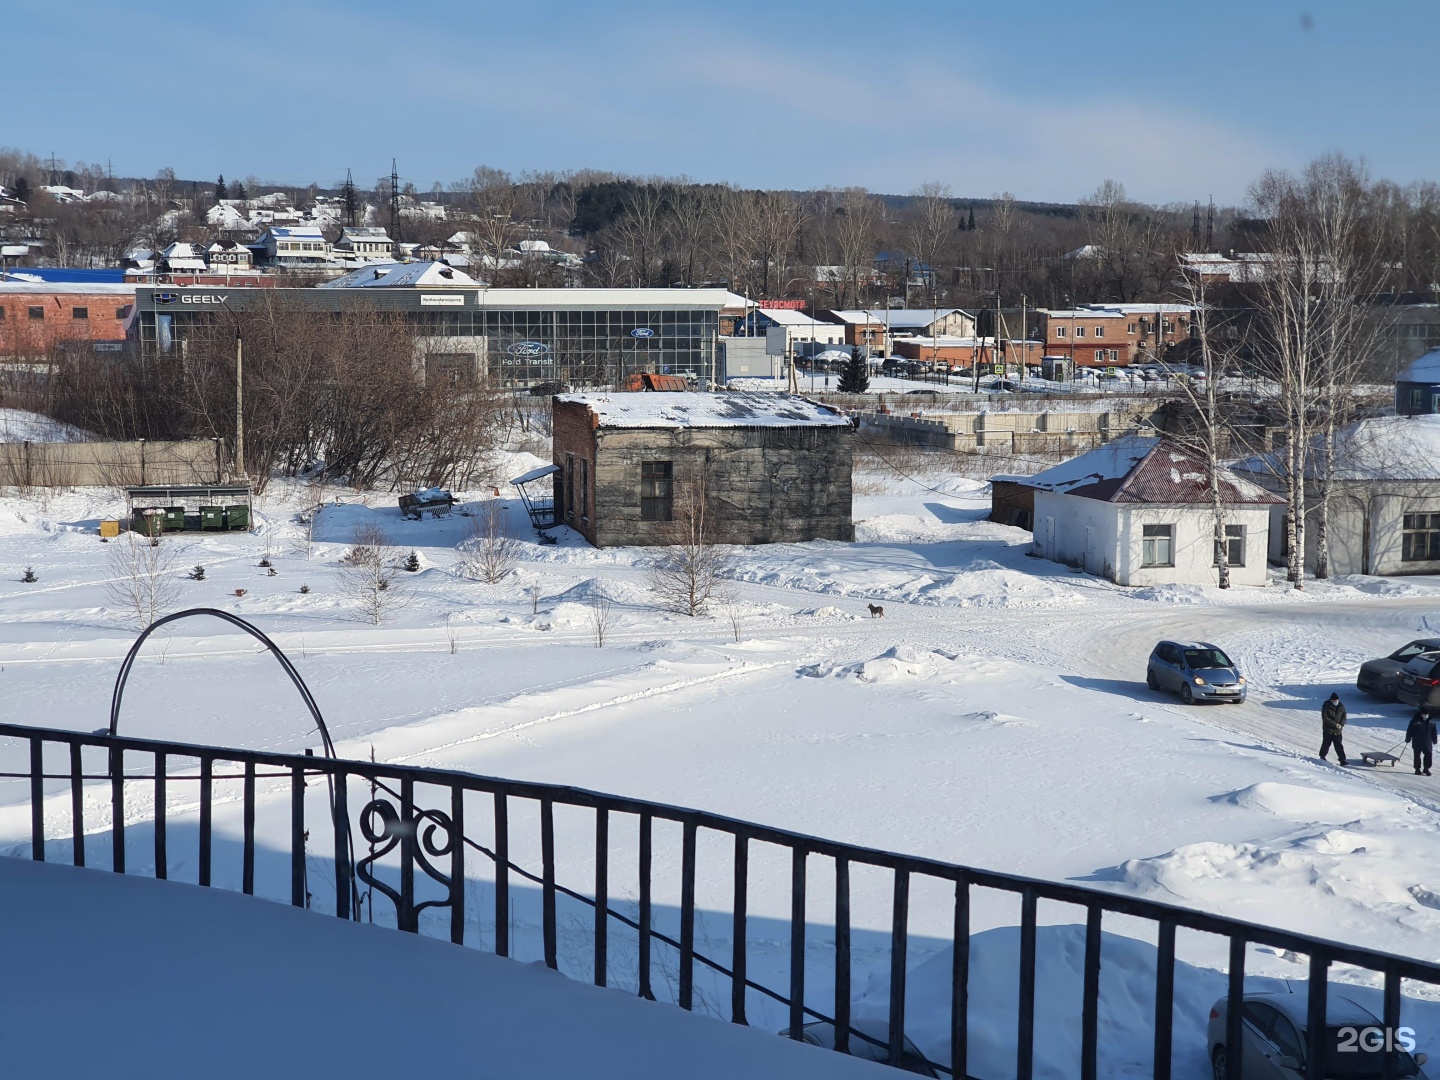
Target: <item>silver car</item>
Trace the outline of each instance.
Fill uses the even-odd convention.
[[[1150,689],[1176,692],[1187,705],[1199,700],[1224,701],[1243,704],[1247,694],[1246,680],[1232,659],[1214,644],[1194,641],[1161,641],[1155,647],[1147,663],[1146,681]]]
[[[1440,651],[1440,638],[1414,640],[1388,656],[1370,660],[1362,663],[1355,685],[1362,691],[1386,700],[1395,700],[1404,668],[1408,662],[1425,652]]]
[[[1242,1027],[1243,1076],[1248,1080],[1301,1080],[1306,1074],[1307,1020],[1307,998],[1306,994],[1251,993],[1244,996]],[[1381,1021],[1353,1001],[1332,991],[1327,995],[1324,1076],[1379,1080],[1384,1074],[1386,1039]],[[1232,1055],[1226,1044],[1228,1001],[1223,997],[1210,1010],[1207,1037],[1209,1055],[1215,1080],[1226,1080]],[[1413,1053],[1414,1039],[1412,1030],[1403,1027],[1396,1030],[1390,1040],[1398,1052],[1396,1077],[1426,1079],[1421,1067],[1427,1059],[1424,1053]]]

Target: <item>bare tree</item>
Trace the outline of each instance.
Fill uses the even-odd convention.
[[[392,555],[387,535],[379,526],[368,524],[355,527],[351,547],[342,559],[338,577],[341,594],[355,602],[364,619],[374,625],[379,625],[401,608],[408,600],[399,581],[400,569]]]
[[[173,569],[174,553],[169,545],[140,538],[133,532],[127,532],[123,538],[111,544],[108,556],[108,568],[111,576],[106,585],[107,597],[125,612],[128,620],[138,628],[145,628],[177,606],[181,593],[181,585]]]
[[[498,498],[484,500],[475,516],[470,519],[466,538],[462,543],[462,572],[467,576],[495,585],[512,572],[519,560],[523,550],[519,541],[512,535],[506,515],[506,508]]]
[[[728,547],[717,545],[714,539],[720,520],[719,513],[710,496],[708,475],[702,470],[694,481],[680,487],[675,499],[675,515],[667,532],[668,545],[660,550],[651,565],[648,576],[650,587],[663,607],[691,617],[703,614],[711,600],[718,599],[719,591],[733,564],[733,557]]]
[[[1264,368],[1278,385],[1286,423],[1287,577],[1298,590],[1304,583],[1307,524],[1312,492],[1316,498],[1316,576],[1329,575],[1328,519],[1333,483],[1333,447],[1337,430],[1352,417],[1351,389],[1378,345],[1384,328],[1366,302],[1378,289],[1390,268],[1379,257],[1383,229],[1370,217],[1368,181],[1363,169],[1337,154],[1315,160],[1298,176],[1269,172],[1251,189],[1256,213],[1267,221],[1271,250],[1257,272],[1254,329]]]
[[[602,585],[596,581],[591,597],[589,609],[589,623],[594,643],[597,648],[603,647],[614,623],[615,618],[611,599]]]
[[[949,185],[933,180],[922,185],[912,193],[916,197],[909,229],[909,239],[914,254],[927,268],[927,292],[929,307],[936,307],[936,283],[941,256],[955,232],[956,218]]]
[[[844,190],[840,204],[834,211],[834,236],[839,256],[847,278],[854,290],[855,302],[862,303],[862,280],[868,283],[874,264],[877,240],[878,210],[875,202],[864,188],[855,187]]]

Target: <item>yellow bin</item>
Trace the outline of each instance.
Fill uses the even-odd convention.
[[[120,532],[120,524],[118,520],[102,520],[100,524],[100,536],[107,538],[114,538],[119,536]]]

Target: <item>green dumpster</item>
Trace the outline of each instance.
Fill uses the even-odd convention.
[[[245,505],[232,505],[225,508],[225,516],[226,528],[233,530],[245,530],[249,528],[249,507]]]
[[[144,510],[136,509],[132,516],[132,531],[148,537],[154,537],[162,534],[164,526],[164,511],[157,509]]]
[[[200,518],[200,526],[202,530],[223,530],[225,526],[225,508],[220,506],[201,506],[199,510]]]
[[[184,508],[172,506],[165,509],[163,517],[163,526],[166,531],[183,531],[185,527],[185,515]]]

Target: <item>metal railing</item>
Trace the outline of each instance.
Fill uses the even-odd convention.
[[[538,885],[543,961],[559,969],[557,903],[561,897],[588,910],[589,980],[602,987],[610,981],[612,933],[635,932],[634,989],[643,997],[655,999],[654,948],[663,946],[673,958],[673,1000],[682,1010],[695,1008],[697,967],[729,984],[728,1020],[747,1024],[747,997],[752,991],[785,1007],[790,1038],[803,1039],[806,1023],[831,1026],[836,1050],[851,1053],[861,1042],[880,1049],[891,1064],[916,1064],[905,1038],[907,972],[913,895],[920,884],[942,887],[953,962],[950,977],[950,1058],[922,1063],[936,1074],[968,1077],[971,910],[978,889],[1017,897],[1020,907],[1015,1076],[1028,1080],[1034,1075],[1038,904],[1072,905],[1085,911],[1079,1077],[1096,1080],[1102,928],[1106,916],[1140,919],[1156,928],[1154,1078],[1168,1080],[1172,1071],[1177,929],[1218,936],[1228,944],[1227,1078],[1245,1076],[1242,1013],[1247,947],[1261,945],[1308,956],[1308,1053],[1303,1075],[1319,1080],[1327,1053],[1325,1018],[1329,969],[1341,963],[1382,976],[1385,1027],[1399,1029],[1402,978],[1440,986],[1440,966],[1110,892],[1002,874],[833,841],[689,809],[568,787],[384,763],[262,752],[0,724],[0,737],[28,744],[28,770],[0,774],[29,784],[30,854],[36,861],[69,842],[74,866],[86,865],[87,781],[108,793],[111,870],[127,871],[127,829],[150,828],[154,877],[167,878],[177,860],[168,805],[174,792],[195,792],[184,821],[195,818],[194,881],[215,887],[216,838],[233,835],[235,825],[217,826],[217,809],[239,815],[240,891],[257,892],[257,811],[288,816],[289,847],[274,864],[288,865],[289,902],[354,920],[388,901],[398,929],[414,933],[428,929],[465,945],[470,916],[482,916],[465,885],[485,873],[493,885],[493,953],[512,956],[512,890],[521,882]],[[862,1030],[852,1021],[851,882],[859,871],[888,874],[891,920],[888,941],[889,1008],[885,1031]],[[772,988],[748,974],[747,928],[752,850],[769,844],[788,856],[788,986]],[[821,860],[833,867],[833,1005],[827,1013],[807,1001],[807,881]],[[697,948],[697,863],[716,838],[728,841],[730,956],[714,957]],[[656,825],[679,830],[679,930],[663,933],[655,918]],[[634,821],[635,903],[619,900],[610,873],[617,821]],[[556,876],[561,854],[566,864],[594,860],[589,881],[562,883]],[[584,838],[557,854],[557,808]],[[312,877],[332,875],[333,898],[312,890]],[[307,790],[324,795],[324,809],[307,817]],[[538,851],[516,839],[522,829],[538,829]],[[1399,1052],[1388,1053],[1385,1076],[1398,1076]],[[357,792],[370,794],[357,814],[351,811]],[[447,913],[448,923],[422,916]]]

